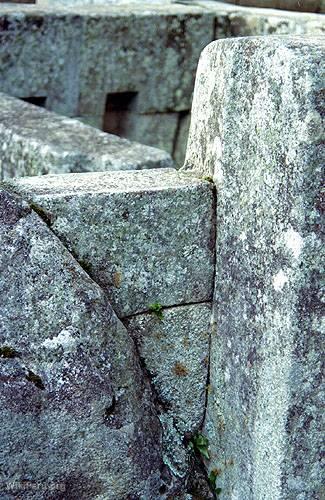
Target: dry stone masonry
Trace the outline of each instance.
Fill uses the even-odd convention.
[[[8,500],[318,500],[322,499],[321,438],[324,395],[321,384],[321,348],[324,332],[321,328],[321,173],[324,162],[324,22],[320,15],[243,7],[209,0],[171,2],[103,1],[103,5],[56,5],[58,0],[48,0],[47,5],[0,5],[0,373],[0,499]],[[96,130],[91,125],[145,144],[163,147],[163,151]],[[198,64],[190,128],[190,111],[195,72],[200,52],[205,46]],[[288,33],[305,36],[250,36]],[[182,170],[173,169],[172,153],[178,168],[187,156]]]
[[[161,148],[172,154],[180,167],[184,161],[195,72],[200,52],[212,40],[231,37],[282,34],[313,35],[324,34],[325,28],[324,16],[320,14],[246,7],[208,0],[199,0],[186,2],[115,2],[108,5],[90,5],[83,2],[58,4],[51,0],[47,4],[25,5],[0,4],[0,92],[42,103],[47,109],[71,117],[76,117],[88,124],[148,145]]]

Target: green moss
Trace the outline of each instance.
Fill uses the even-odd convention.
[[[159,303],[157,301],[157,303],[150,304],[148,308],[150,312],[154,314],[159,320],[163,320],[163,306]]]
[[[210,459],[209,448],[209,442],[208,438],[201,433],[196,433],[192,438],[189,444],[190,449],[194,450],[197,453],[201,455],[208,460]]]
[[[201,178],[203,179],[202,180],[212,183],[214,183],[213,177],[211,176],[205,176]]]
[[[216,483],[217,479],[221,472],[219,469],[213,469],[210,473],[208,477],[208,479],[209,485],[211,489],[215,494],[215,495],[219,495],[221,493],[222,489],[218,487]]]
[[[8,346],[2,346],[0,349],[0,357],[5,358],[14,358],[19,356],[19,353],[14,349]]]

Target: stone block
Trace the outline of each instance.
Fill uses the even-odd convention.
[[[225,40],[210,44],[202,54],[197,76],[188,153],[185,166],[201,175],[213,175],[216,184],[218,224],[216,246],[215,321],[216,333],[212,335],[212,346],[210,374],[212,387],[205,427],[212,444],[213,459],[210,466],[218,469],[217,485],[222,488],[221,498],[294,499],[321,498],[322,479],[321,458],[323,392],[321,387],[322,343],[320,277],[322,258],[321,227],[321,172],[324,162],[324,127],[322,121],[324,102],[324,39],[320,37],[262,37]]]
[[[47,98],[46,105],[48,109],[70,116],[76,114],[78,110],[79,69],[80,41],[82,37],[82,19],[78,14],[60,13],[42,9],[36,5],[7,5],[0,5],[0,64],[1,70],[0,91],[19,97],[43,96]]]
[[[124,321],[129,333],[135,341],[139,355],[149,375],[156,397],[156,404],[159,408],[159,416],[163,430],[164,460],[176,476],[185,477],[188,472],[189,461],[189,452],[188,448],[189,438],[200,429],[204,418],[208,374],[209,346],[211,311],[211,304],[205,303],[164,309],[162,319],[157,318],[153,313],[136,315]]]
[[[112,135],[106,134],[72,119],[64,117],[0,93],[0,178],[53,173],[139,169],[166,167],[172,166],[172,159],[166,152],[122,139]]]
[[[310,12],[325,12],[323,0],[263,0],[225,0],[229,3],[244,6],[264,8],[281,9],[297,11]]]
[[[136,112],[146,113],[187,110],[190,108],[196,67],[200,52],[213,38],[213,29],[214,15],[193,5],[162,4],[148,5],[135,4],[133,5],[111,5],[109,10],[103,6],[78,7],[78,11],[85,17],[84,40],[81,47],[80,98],[79,109],[81,114],[98,114],[105,104],[106,93],[137,92]]]
[[[108,499],[144,497],[153,498],[161,486],[165,488],[163,477],[171,477],[162,462],[160,426],[151,396],[150,384],[143,375],[133,343],[124,327],[117,318],[102,290],[90,278],[47,226],[26,203],[5,191],[0,190],[0,370],[1,374],[0,409],[1,458],[0,489],[1,498],[31,498],[37,500],[48,498],[103,498]]]
[[[296,12],[253,7],[248,8],[228,3],[214,2],[210,0],[197,0],[196,5],[215,13],[215,33],[214,38],[217,40],[223,38],[249,36],[274,35],[323,35],[325,31],[325,24],[324,17],[318,14],[307,12]]]
[[[6,182],[7,186],[19,193],[36,207],[48,221],[52,230],[64,241],[69,249],[95,280],[106,292],[117,314],[123,317],[148,310],[150,304],[158,302],[165,306],[206,301],[211,299],[214,265],[214,232],[213,193],[211,184],[172,169],[140,171],[76,174],[23,178]]]

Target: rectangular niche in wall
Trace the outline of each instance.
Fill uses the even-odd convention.
[[[121,92],[117,93],[111,93],[107,95],[105,113],[103,123],[103,129],[105,132],[121,136],[125,136],[127,132],[127,120],[129,115],[135,107],[137,92]]]
[[[20,99],[31,104],[33,104],[37,106],[45,108],[46,104],[46,96],[33,96],[29,97],[25,97]]]

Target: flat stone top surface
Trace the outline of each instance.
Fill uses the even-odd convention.
[[[120,138],[120,137],[102,132],[77,120],[62,116],[7,95],[0,92],[0,129],[9,130],[14,134],[42,148],[42,153],[49,152],[43,148],[48,148],[57,155],[62,156],[74,153],[91,158],[99,158],[103,161],[110,161],[119,160],[144,163],[144,159],[148,161],[166,161],[166,166],[172,166],[172,161],[170,155],[164,151]]]
[[[213,12],[220,15],[232,14],[241,13],[239,14],[261,15],[296,18],[299,17],[307,19],[319,19],[320,15],[315,13],[290,11],[267,8],[248,7],[208,0],[197,0],[187,3],[174,3],[167,0],[161,0],[161,3],[129,3],[125,2],[105,5],[56,5],[0,4],[0,14],[37,15],[68,15],[66,14],[85,16],[127,16],[131,15],[144,16],[157,14],[158,15],[169,15],[192,14]]]
[[[57,5],[53,6],[47,5],[0,4],[0,13],[6,13],[11,14],[15,12],[25,14],[37,14],[42,15],[51,13],[60,15],[70,13],[88,16],[94,14],[94,15],[127,16],[131,14],[138,15],[158,14],[163,15],[172,15],[194,13],[203,13],[202,8],[194,4],[178,4],[161,1],[160,4],[141,3],[141,4],[128,3],[101,5],[71,5],[65,6]],[[225,4],[219,4],[222,6]]]
[[[155,169],[135,171],[99,172],[79,173],[75,173],[59,175],[49,175],[30,177],[17,178],[12,181],[14,185],[19,187],[20,193],[27,192],[33,192],[34,197],[44,196],[49,197],[59,197],[63,195],[94,194],[108,193],[145,192],[195,188],[199,185],[207,183],[186,173],[183,173],[171,168],[164,169]],[[8,181],[3,184],[11,185],[11,181]]]

